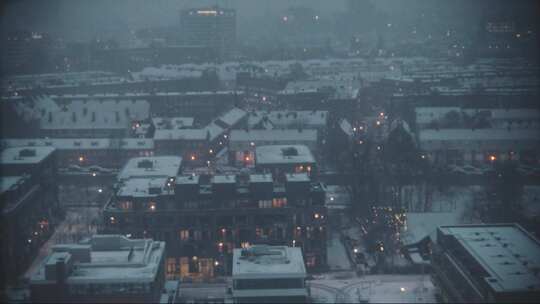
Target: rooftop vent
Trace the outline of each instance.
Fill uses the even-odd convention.
[[[19,151],[19,157],[35,157],[36,155],[36,150],[34,149],[24,149]]]
[[[146,159],[138,162],[138,168],[152,169],[153,167],[153,162],[150,160]]]
[[[282,152],[283,156],[298,156],[298,152],[296,148],[294,147],[289,147],[282,149]]]

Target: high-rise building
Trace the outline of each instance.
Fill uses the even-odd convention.
[[[233,9],[227,9],[215,7],[210,8],[188,9],[181,10],[180,14],[181,36],[181,42],[183,45],[204,46],[215,49],[219,60],[223,60],[231,57],[234,53],[236,41],[236,11]]]

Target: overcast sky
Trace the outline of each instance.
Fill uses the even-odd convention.
[[[258,16],[277,13],[290,6],[305,5],[321,11],[330,13],[344,9],[345,0],[211,0],[9,0],[7,5],[3,7],[3,18],[9,27],[23,27],[64,28],[88,29],[104,27],[121,27],[128,26],[132,27],[163,26],[178,24],[179,10],[185,7],[197,7],[216,4],[237,9],[239,18]]]

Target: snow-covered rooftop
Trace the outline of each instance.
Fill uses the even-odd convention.
[[[156,156],[154,157],[139,157],[130,159],[118,174],[118,180],[125,180],[134,177],[174,177],[179,174],[182,158],[175,156]]]
[[[540,242],[518,225],[512,224],[505,224],[497,225],[492,225],[443,226],[438,229],[444,236],[451,236],[457,240],[482,267],[489,274],[485,279],[487,284],[497,292],[504,292],[527,291],[532,289],[538,291],[540,287],[540,278],[535,273],[540,265]]]
[[[420,142],[427,141],[488,141],[486,140],[495,141],[516,141],[521,140],[540,141],[540,130],[529,130],[511,129],[513,130],[501,129],[442,129],[438,130],[419,130],[419,136]]]
[[[153,149],[154,145],[153,139],[137,138],[124,138],[119,140],[115,140],[108,138],[51,138],[47,139],[37,138],[32,138],[30,139],[5,139],[1,140],[3,146],[8,147],[22,147],[26,146],[31,147],[37,147],[46,146],[53,147],[59,150],[88,150],[111,149]]]
[[[198,184],[199,182],[199,175],[191,174],[189,175],[181,175],[176,177],[175,183],[178,184],[185,184],[183,185],[190,184]]]
[[[13,147],[2,150],[0,160],[0,164],[4,165],[9,164],[36,164],[42,161],[55,151],[55,148],[51,147],[46,147],[42,146],[38,147],[30,147],[27,146],[23,147]]]
[[[272,183],[273,181],[272,175],[270,174],[250,174],[249,177],[249,181],[252,183]]]
[[[18,183],[24,179],[24,177],[22,176],[0,176],[0,194],[2,194],[7,191],[12,190]]]
[[[156,129],[156,130],[167,129],[180,129],[189,128],[193,127],[194,119],[193,117],[155,117],[153,118],[152,119],[152,123]]]
[[[287,183],[288,182],[309,182],[310,180],[310,179],[307,173],[288,173],[285,175]]]
[[[154,197],[166,194],[173,194],[172,187],[167,185],[169,181],[167,177],[153,177],[151,178],[131,178],[124,181],[117,192],[117,196],[144,197]]]
[[[236,176],[234,175],[216,175],[212,177],[212,183],[215,184],[232,184],[236,183]]]
[[[308,163],[315,163],[315,160],[309,148],[304,145],[270,145],[266,146],[260,146],[256,147],[256,164],[260,165],[271,164],[285,164]]]
[[[73,99],[67,102],[58,102],[47,96],[35,99],[33,108],[34,116],[38,118],[42,129],[124,129],[130,127],[131,122],[135,120],[143,120],[149,117],[150,104],[145,100],[139,99],[132,100],[128,99],[104,100],[81,100]],[[20,102],[17,106],[20,107],[26,106]]]
[[[256,245],[245,249],[234,249],[233,254],[233,272],[232,274],[234,279],[249,278],[272,278],[293,277],[302,278],[306,276],[306,271],[302,255],[301,248],[297,247],[278,246]]]
[[[230,127],[236,124],[247,115],[247,112],[239,108],[235,107],[219,116],[218,119]]]
[[[251,130],[232,130],[230,133],[230,142],[241,141],[258,142],[262,141],[264,142],[287,141],[317,141],[317,130],[312,129],[298,130],[294,129],[284,130],[280,129],[264,130],[258,130],[255,129]]]
[[[43,264],[30,276],[30,284],[50,283],[51,279],[47,279],[48,266],[70,258],[73,262],[73,267],[66,266],[67,273],[66,282],[72,288],[77,288],[73,285],[84,284],[137,283],[150,283],[154,281],[164,257],[165,249],[165,242],[155,241],[151,239],[129,239],[120,235],[95,235],[91,238],[76,244],[69,244],[57,245],[53,247],[53,252],[45,259]],[[89,259],[82,256],[89,254]]]
[[[225,132],[225,128],[228,128],[238,123],[242,119],[244,118],[247,113],[243,110],[238,108],[233,108],[223,114],[203,128],[191,129],[181,128],[161,129],[157,129],[154,134],[154,140],[196,140],[203,141],[208,140],[212,141]]]

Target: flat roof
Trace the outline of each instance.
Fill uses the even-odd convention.
[[[53,246],[53,251],[30,277],[31,284],[49,284],[54,282],[46,279],[45,275],[46,269],[45,265],[58,257],[58,253],[64,252],[69,253],[84,250],[90,250],[90,262],[84,262],[76,260],[77,254],[71,254],[74,266],[68,274],[65,282],[70,285],[85,284],[136,283],[148,283],[153,282],[157,274],[165,252],[165,242],[157,241],[150,239],[129,239],[120,235],[94,235],[93,237],[77,244],[66,244]]]
[[[124,181],[117,192],[117,196],[145,197],[155,197],[160,195],[173,194],[173,188],[171,183],[171,186],[167,186],[168,178],[166,177],[153,177],[151,178],[131,178]],[[149,189],[159,189],[159,192],[153,192]]]
[[[189,128],[193,127],[194,119],[193,117],[154,117],[153,119],[152,117],[152,122],[156,129],[156,130],[165,129],[176,129]]]
[[[486,141],[490,140],[509,141],[529,140],[540,142],[540,130],[535,130],[513,129],[509,130],[505,129],[491,129],[451,129],[429,130],[423,130],[419,131],[419,140],[421,141]]]
[[[182,161],[182,158],[177,156],[155,156],[153,157],[143,157],[131,158],[121,170],[116,178],[119,180],[123,180],[135,177],[176,177],[179,172]]]
[[[213,184],[232,184],[236,183],[236,176],[234,175],[216,175],[211,178]]]
[[[234,279],[241,278],[268,277],[306,277],[306,271],[302,254],[300,247],[255,245],[245,249],[238,248],[233,250],[233,272],[232,274]],[[242,255],[243,251],[248,255],[244,257]]]
[[[284,164],[307,163],[315,163],[315,160],[309,148],[304,145],[269,145],[265,146],[260,146],[256,147],[256,164]]]
[[[35,147],[24,146],[22,147],[13,147],[2,150],[1,155],[1,159],[0,163],[3,165],[26,164],[36,164],[42,161],[54,152],[55,148],[51,147],[43,147],[45,146]],[[21,156],[21,151],[23,151],[22,153],[27,156]],[[25,154],[26,151],[29,154]]]
[[[484,280],[497,292],[540,290],[540,277],[534,274],[540,266],[540,242],[517,224],[498,224],[490,225],[440,226],[439,231],[445,235],[452,235],[459,243],[485,270],[489,274]]]

